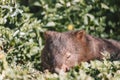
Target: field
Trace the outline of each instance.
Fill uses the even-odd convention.
[[[44,45],[44,38],[43,36],[45,31],[50,30],[52,30],[62,32],[72,30],[80,30],[84,29],[87,33],[93,35],[97,37],[111,39],[120,40],[120,8],[120,1],[118,0],[113,1],[111,0],[69,0],[16,0],[0,0],[0,80],[120,80],[120,61],[110,61],[109,56],[110,58],[110,56],[106,51],[104,56],[103,61],[96,60],[88,62],[84,62],[70,70],[69,72],[65,73],[61,72],[60,74],[52,73],[51,73],[47,70],[43,72],[42,73],[40,64],[41,62],[40,57],[41,59],[41,50],[43,49]]]

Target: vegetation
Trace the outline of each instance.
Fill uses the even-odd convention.
[[[118,40],[120,40],[120,8],[120,1],[118,0],[0,0],[0,80],[116,80],[120,79],[120,62],[118,61],[110,61],[106,58],[101,61],[96,60],[92,61],[89,63],[85,62],[71,70],[70,72],[57,74],[51,74],[51,73],[47,71],[44,73],[39,70],[41,70],[40,61],[40,57],[41,51],[44,45],[44,43],[43,32],[47,30],[53,30],[61,32],[71,30],[75,30],[82,29],[86,30],[87,33],[94,35],[98,37],[106,38],[110,38]]]

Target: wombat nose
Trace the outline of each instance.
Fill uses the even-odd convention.
[[[64,72],[65,72],[69,71],[69,67],[67,65],[63,64],[62,67],[61,67]]]
[[[55,68],[55,72],[57,73],[66,72],[67,72],[71,69],[66,65],[64,64],[60,67],[62,68]]]

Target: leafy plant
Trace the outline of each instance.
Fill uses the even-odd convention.
[[[40,59],[41,51],[44,46],[44,43],[43,32],[47,30],[55,30],[61,32],[69,30],[75,30],[82,29],[86,30],[87,33],[90,34],[94,35],[98,37],[109,38],[113,38],[119,40],[120,40],[120,34],[119,36],[120,28],[119,30],[120,22],[120,15],[119,17],[120,10],[119,5],[120,1],[118,0],[113,1],[109,0],[55,0],[1,0],[0,3],[0,80],[33,80],[116,80],[120,79],[120,62],[118,61],[109,61],[109,56],[105,57],[103,61],[94,60],[89,63],[87,62],[82,63],[74,68],[69,71],[71,72],[57,74],[55,73],[51,74],[51,73],[47,71],[45,72],[41,72],[40,70],[41,68],[40,63],[41,63]]]

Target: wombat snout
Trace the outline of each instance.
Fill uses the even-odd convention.
[[[70,69],[67,65],[64,64],[60,67],[62,68],[57,68],[56,66],[55,71],[57,73],[64,72],[68,72]]]

